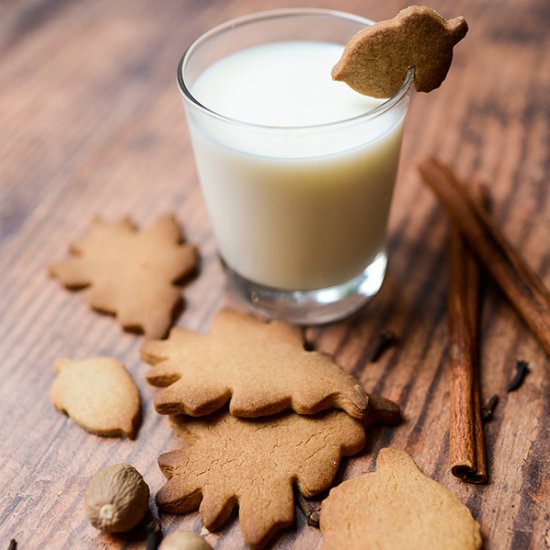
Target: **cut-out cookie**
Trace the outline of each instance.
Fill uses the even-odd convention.
[[[175,433],[187,443],[186,447],[160,455],[159,464],[168,481],[155,496],[160,509],[170,513],[185,513],[198,508],[204,525],[210,530],[218,529],[228,518],[235,507],[239,506],[239,519],[245,542],[254,547],[263,546],[276,531],[294,523],[294,507],[293,484],[306,496],[311,496],[327,488],[335,476],[342,456],[348,456],[359,452],[365,444],[365,433],[361,423],[343,412],[334,410],[312,416],[304,416],[288,413],[261,419],[240,419],[223,412],[207,419],[195,419],[180,416],[172,419]]]
[[[453,493],[421,472],[408,454],[402,451],[387,448],[381,450],[378,456],[376,472],[351,479],[332,489],[328,497],[322,503],[320,525],[323,536],[323,548],[327,550],[425,550],[429,548],[443,548],[447,550],[478,550],[482,545],[479,524],[474,520],[469,511]]]
[[[137,387],[123,365],[113,359],[106,357],[98,357],[79,361],[63,358],[56,361],[54,367],[57,376],[50,390],[50,399],[55,407],[66,414],[77,424],[87,431],[102,436],[121,436],[134,437],[140,422],[140,399]]]
[[[402,10],[392,19],[378,22],[356,33],[347,44],[341,58],[332,70],[332,79],[346,82],[350,87],[363,94],[378,98],[387,98],[395,94],[404,82],[408,68],[414,68],[414,84],[417,91],[428,92],[440,86],[446,76],[452,62],[453,48],[467,33],[468,25],[462,16],[447,21],[432,9],[425,6],[411,6]]]
[[[224,309],[216,314],[209,335],[202,335],[179,327],[173,328],[167,341],[146,341],[141,349],[142,358],[155,367],[146,376],[151,385],[167,387],[160,391],[155,400],[156,410],[162,414],[187,414],[193,416],[203,416],[220,409],[228,402],[231,414],[242,417],[254,417],[274,414],[290,408],[300,414],[311,414],[330,408],[341,408],[355,418],[365,418],[367,411],[368,397],[360,383],[341,369],[328,355],[304,350],[301,330],[277,319],[266,324],[251,316]]]
[[[159,547],[159,550],[213,550],[211,545],[202,537],[198,534],[192,531],[175,531],[164,537]]]
[[[93,221],[88,235],[81,241],[71,245],[72,257],[50,265],[50,273],[68,287],[76,288],[88,286],[84,293],[87,301],[92,308],[115,314],[119,323],[125,328],[140,328],[149,337],[159,338],[164,336],[171,324],[174,309],[181,300],[181,291],[173,283],[194,271],[197,264],[197,254],[194,246],[180,244],[181,236],[180,230],[173,216],[166,216],[143,230],[136,230],[129,219],[111,223],[98,220]]]

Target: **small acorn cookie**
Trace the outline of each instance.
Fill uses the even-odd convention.
[[[477,550],[481,548],[482,542],[479,525],[468,510],[453,493],[421,472],[407,452],[386,448],[378,454],[375,472],[348,480],[332,489],[328,497],[322,502],[320,525],[323,536],[323,550],[424,550],[428,549],[463,550]]]
[[[97,357],[79,361],[63,358],[56,361],[53,367],[57,375],[50,390],[50,400],[57,409],[66,414],[77,424],[87,431],[102,436],[134,437],[141,421],[140,399],[137,387],[123,365],[116,360],[106,357]]]
[[[71,245],[71,258],[54,263],[49,268],[50,274],[58,279],[68,288],[78,288],[87,287],[84,293],[87,302],[93,309],[115,314],[118,321],[124,328],[141,329],[148,337],[157,338],[164,337],[172,322],[173,312],[177,304],[181,302],[181,290],[173,284],[193,272],[197,265],[197,252],[195,247],[187,244],[181,244],[182,234],[173,216],[165,216],[143,230],[136,230],[129,218],[113,223],[94,219],[87,237]]]
[[[410,6],[400,11],[394,18],[376,23],[356,33],[347,44],[341,58],[331,71],[334,80],[343,81],[359,93],[378,98],[387,98],[395,94],[403,83],[409,68],[414,68],[414,84],[417,91],[428,92],[440,86],[446,76],[452,62],[453,48],[467,33],[468,25],[462,16],[447,21],[432,9],[425,6]]]

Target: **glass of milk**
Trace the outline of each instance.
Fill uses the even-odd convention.
[[[197,169],[218,249],[232,291],[252,309],[302,324],[329,322],[351,314],[377,293],[383,281],[387,262],[385,251],[388,216],[397,169],[405,117],[410,99],[413,74],[410,70],[400,90],[393,97],[381,100],[360,95],[345,84],[331,80],[331,68],[338,60],[345,44],[354,33],[373,22],[347,13],[321,9],[287,9],[261,12],[227,22],[199,37],[184,54],[178,69],[178,81],[184,102]]]

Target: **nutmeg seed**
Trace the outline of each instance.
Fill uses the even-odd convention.
[[[148,508],[150,490],[140,473],[132,466],[123,464],[107,466],[101,470],[93,477],[88,486],[85,497],[85,506],[88,517],[93,526],[107,532],[125,532],[135,526],[144,516]]]

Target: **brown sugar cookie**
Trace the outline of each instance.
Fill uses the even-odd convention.
[[[320,525],[323,536],[323,548],[327,550],[395,550],[424,550],[430,548],[443,548],[447,550],[476,550],[482,546],[479,524],[474,520],[469,511],[453,493],[421,472],[408,454],[402,451],[387,448],[381,450],[378,456],[376,472],[348,480],[332,489],[328,497],[322,502]]]
[[[414,84],[417,91],[428,92],[440,86],[446,76],[451,64],[454,46],[467,34],[468,25],[462,16],[447,21],[432,9],[425,6],[411,6],[402,10],[392,19],[376,23],[356,33],[347,44],[341,58],[332,70],[332,78],[346,83],[355,90],[363,94],[378,98],[390,97],[396,93],[404,82],[408,68],[414,68]]]
[[[87,431],[102,436],[119,436],[134,437],[140,422],[140,399],[137,387],[123,365],[113,359],[106,357],[97,357],[79,361],[63,358],[56,361],[54,367],[57,376],[50,390],[50,399],[55,407],[66,414],[77,424]]]
[[[261,419],[240,419],[223,412],[206,419],[196,419],[181,416],[172,418],[175,434],[186,442],[186,447],[160,455],[159,464],[168,481],[155,496],[161,511],[172,513],[185,513],[199,508],[201,519],[208,530],[217,530],[227,519],[238,504],[240,524],[245,542],[254,547],[263,546],[276,531],[294,523],[294,509],[293,483],[304,496],[311,496],[327,488],[335,476],[342,456],[348,456],[359,452],[365,444],[365,433],[361,423],[343,412],[332,410],[318,415],[306,416],[286,413]]]
[[[192,531],[182,531],[173,532],[164,537],[159,547],[159,550],[213,550],[211,545],[202,537],[198,534]]]
[[[242,417],[254,417],[274,414],[290,408],[300,414],[311,414],[330,408],[341,408],[355,418],[365,418],[367,411],[368,397],[360,383],[341,369],[328,355],[304,350],[302,333],[299,329],[279,320],[264,323],[251,316],[223,308],[215,315],[209,335],[202,335],[179,327],[173,328],[167,341],[146,341],[141,349],[142,358],[153,366],[146,379],[153,385],[163,387],[155,399],[156,411],[162,414],[187,414],[193,416],[203,416],[218,410],[228,403],[231,414]]]
[[[174,309],[181,300],[181,291],[173,283],[194,271],[197,264],[197,255],[195,246],[180,244],[182,234],[173,216],[165,216],[143,230],[136,230],[128,218],[112,223],[99,220],[93,221],[88,235],[82,240],[70,246],[72,256],[66,260],[54,263],[49,267],[50,273],[68,287],[88,287],[84,292],[86,300],[92,308],[115,314],[119,323],[125,328],[140,328],[149,337],[163,337],[170,326]]]

